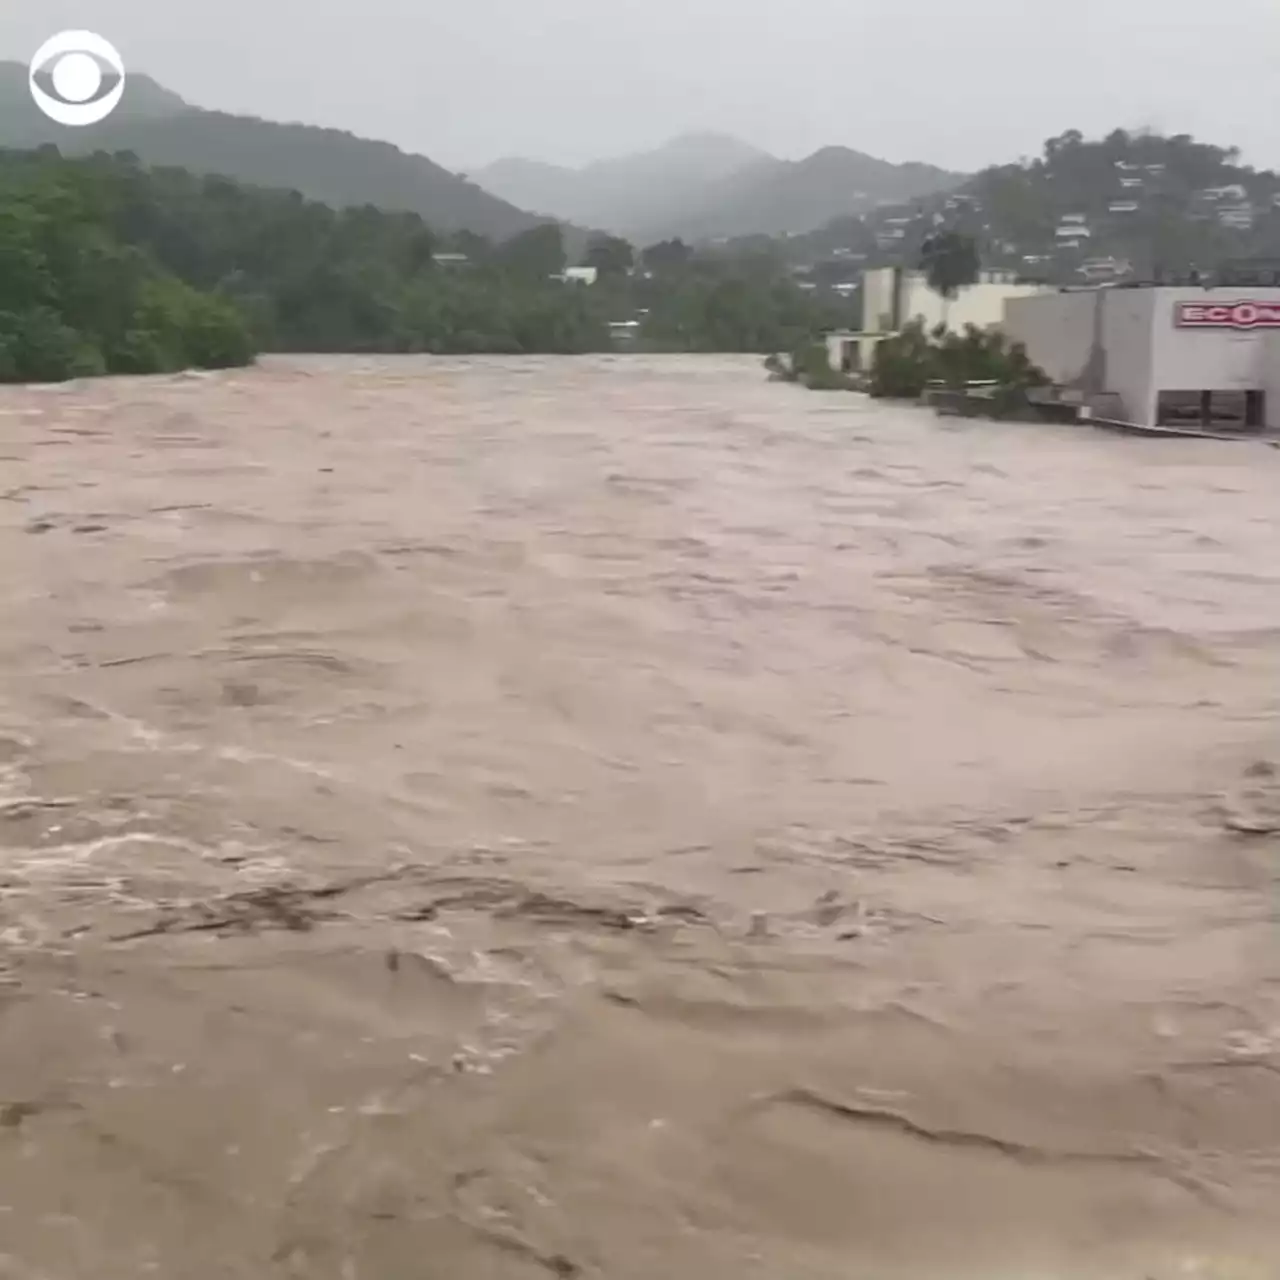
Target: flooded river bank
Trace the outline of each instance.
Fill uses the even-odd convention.
[[[22,1277],[485,1277],[1066,1277],[1280,1276],[1280,818],[1269,762],[1280,761],[1280,451],[1249,443],[1126,439],[1074,428],[966,422],[768,383],[752,359],[280,360],[233,374],[0,390],[0,566],[10,593],[0,635],[0,1274]]]

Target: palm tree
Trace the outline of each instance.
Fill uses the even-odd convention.
[[[961,288],[978,280],[980,265],[976,242],[972,237],[953,231],[942,230],[928,236],[921,247],[919,267],[924,273],[929,287],[944,299],[943,325],[946,326],[950,301],[957,296]]]

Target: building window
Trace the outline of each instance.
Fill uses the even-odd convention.
[[[1157,395],[1157,425],[1218,432],[1259,430],[1265,425],[1265,396],[1261,390],[1162,390]]]

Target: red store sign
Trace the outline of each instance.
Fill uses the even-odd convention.
[[[1175,308],[1175,326],[1181,328],[1229,328],[1233,329],[1280,328],[1280,301],[1260,302],[1242,300],[1229,303],[1202,303],[1186,302],[1178,303]]]

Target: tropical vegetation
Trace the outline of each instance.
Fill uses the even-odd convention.
[[[867,389],[873,397],[918,399],[932,385],[960,392],[973,384],[988,384],[998,404],[1008,407],[1025,401],[1031,388],[1048,385],[1049,378],[1030,359],[1023,344],[1011,341],[998,329],[983,330],[968,324],[960,335],[946,330],[941,324],[928,332],[919,320],[906,325],[900,333],[877,344]]]
[[[70,130],[47,119],[31,102],[27,66],[0,60],[0,148],[26,149],[55,144],[66,154],[132,152],[147,166],[181,166],[195,173],[224,175],[242,183],[297,189],[309,199],[340,207],[370,202],[385,210],[417,213],[439,231],[467,230],[504,239],[547,219],[517,208],[427,157],[405,152],[390,143],[360,137],[338,130],[199,109],[144,74],[130,70],[127,91],[118,108],[101,123]]]
[[[772,353],[764,360],[764,366],[770,375],[770,380],[800,384],[813,391],[858,390],[860,385],[857,379],[832,367],[825,343],[813,342],[801,346],[788,354]]]
[[[46,157],[0,155],[0,380],[48,381],[105,373],[145,373],[193,366],[214,367],[243,364],[252,358],[255,344],[239,308],[228,298],[192,286],[135,243],[120,235],[89,170]]]
[[[953,300],[965,286],[972,284],[978,279],[980,264],[978,247],[974,237],[951,230],[940,230],[928,236],[923,242],[918,266],[923,272],[929,287],[947,301]]]
[[[756,252],[729,254],[668,241],[640,251],[616,236],[598,235],[586,246],[585,262],[598,270],[598,283],[586,288],[561,279],[569,256],[561,227],[544,222],[497,244],[468,230],[441,237],[416,216],[363,206],[335,209],[288,190],[258,188],[174,168],[149,169],[129,153],[69,159],[50,146],[36,151],[0,152],[0,380],[29,380],[243,363],[259,352],[577,353],[612,349],[611,321],[638,319],[638,346],[652,350],[761,352],[788,349],[850,319],[848,303],[798,288],[777,258]]]

